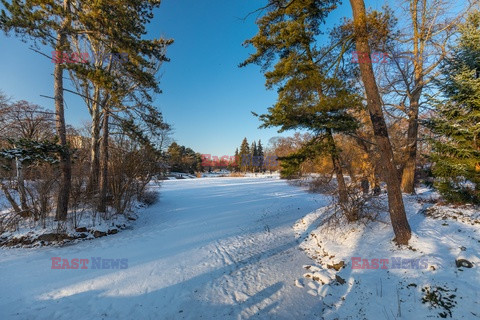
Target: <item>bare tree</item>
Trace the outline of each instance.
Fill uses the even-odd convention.
[[[389,53],[392,64],[382,64],[383,74],[380,83],[383,98],[386,108],[390,110],[389,114],[406,118],[408,122],[408,127],[406,133],[406,143],[403,160],[401,185],[403,192],[414,193],[415,174],[418,144],[419,116],[425,103],[422,98],[432,82],[439,74],[438,67],[447,54],[447,46],[450,40],[455,33],[456,25],[460,23],[466,12],[479,0],[474,0],[459,6],[458,1],[444,0],[405,0],[400,4],[397,16],[409,17],[400,21],[400,29],[390,44]]]

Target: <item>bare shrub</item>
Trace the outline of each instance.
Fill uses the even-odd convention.
[[[147,189],[145,189],[138,197],[138,201],[139,201],[147,205],[148,206],[150,206],[158,202],[159,200],[159,193],[153,190]]]
[[[293,180],[288,183],[290,184],[305,187],[311,192],[318,193],[331,196],[331,215],[329,219],[336,224],[340,224],[347,223],[346,216],[356,217],[356,220],[365,223],[376,220],[381,213],[387,211],[386,205],[374,193],[365,193],[362,188],[361,184],[351,183],[347,185],[347,201],[340,203],[339,198],[339,194],[336,182],[331,176],[321,175],[314,178]]]
[[[231,177],[245,177],[245,174],[240,172],[232,172],[228,175]]]

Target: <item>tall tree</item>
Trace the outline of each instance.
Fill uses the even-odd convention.
[[[439,65],[448,53],[448,44],[455,33],[456,26],[463,20],[467,12],[478,0],[461,3],[448,0],[404,0],[399,3],[398,10],[398,15],[402,17],[396,25],[397,31],[393,33],[391,38],[381,50],[388,52],[390,63],[380,64],[382,73],[379,72],[379,85],[383,93],[382,97],[387,111],[394,118],[406,119],[407,124],[406,139],[401,158],[402,171],[401,184],[404,193],[415,193],[415,174],[417,162],[418,136],[420,122],[419,117],[428,108],[423,108],[427,101],[423,96],[432,89],[432,83],[439,75]],[[458,10],[450,10],[453,5],[457,6]]]
[[[250,157],[251,161],[250,162],[250,169],[252,172],[256,172],[257,170],[257,159],[258,153],[256,143],[256,141],[253,141],[250,148],[250,153],[251,151]]]
[[[466,22],[459,27],[460,35],[456,45],[453,49],[452,57],[448,58],[442,68],[442,77],[436,81],[446,100],[436,102],[437,115],[429,122],[429,126],[435,135],[432,140],[433,148],[432,159],[434,163],[433,172],[436,178],[436,185],[443,196],[448,200],[458,202],[480,203],[480,10],[470,13]]]
[[[411,236],[411,230],[406,216],[400,184],[400,178],[394,162],[393,152],[389,137],[385,120],[382,109],[382,103],[371,62],[364,63],[360,63],[360,71],[367,99],[367,106],[370,114],[370,118],[372,122],[375,140],[380,153],[382,166],[385,171],[385,178],[387,185],[389,208],[390,216],[395,236],[395,240],[397,244],[407,244]],[[361,53],[371,56],[369,40],[369,35],[367,31],[367,19],[364,0],[350,0],[353,13],[356,50]]]
[[[235,159],[233,164],[232,165],[234,170],[237,171],[238,171],[238,169],[240,165],[239,161],[240,161],[238,148],[236,148],[234,156],[234,160]]]
[[[239,166],[240,170],[244,171],[245,172],[247,171],[249,167],[250,149],[248,143],[247,138],[245,137],[242,142],[240,147],[239,156],[240,161]]]
[[[70,0],[57,1],[53,1],[47,5],[42,1],[27,1],[15,0],[10,3],[5,0],[0,0],[7,11],[2,9],[0,17],[0,28],[7,32],[12,30],[23,36],[29,36],[35,40],[43,43],[47,43],[58,52],[66,52],[70,51],[68,36],[72,34],[72,21],[75,20],[76,13],[72,13]],[[56,119],[56,128],[60,144],[64,150],[61,154],[60,168],[61,172],[61,180],[59,186],[56,213],[56,218],[60,220],[66,220],[67,214],[71,183],[71,166],[70,153],[67,144],[65,119],[64,115],[63,80],[63,73],[65,66],[58,62],[54,67],[54,95]]]
[[[358,126],[357,121],[347,112],[360,105],[360,98],[348,88],[348,84],[340,79],[331,76],[323,58],[324,52],[316,41],[321,31],[319,27],[329,12],[335,8],[335,1],[310,1],[271,1],[270,11],[258,21],[259,33],[245,43],[255,46],[256,50],[241,66],[251,63],[261,64],[265,71],[269,68],[274,58],[279,58],[272,70],[265,72],[267,88],[278,87],[278,99],[276,104],[268,109],[269,113],[259,116],[263,123],[262,127],[279,126],[281,131],[299,129],[307,129],[313,133],[313,138],[304,145],[299,151],[283,159],[284,172],[296,173],[300,164],[323,153],[330,154],[337,179],[340,207],[345,210],[348,199],[348,194],[338,149],[333,135],[337,133],[353,133]],[[355,221],[357,217],[343,209],[349,221]]]
[[[261,172],[264,171],[264,154],[263,147],[261,141],[262,140],[259,140],[257,145],[257,149],[258,163],[259,169]]]
[[[152,100],[151,93],[160,93],[156,74],[164,61],[168,61],[165,55],[166,48],[174,40],[161,38],[155,39],[145,39],[146,26],[153,17],[153,10],[160,5],[160,1],[138,0],[126,1],[100,1],[83,3],[81,8],[87,17],[77,23],[92,31],[72,39],[73,46],[76,50],[89,53],[93,56],[92,63],[83,64],[71,71],[71,78],[84,99],[92,117],[91,134],[91,153],[89,188],[93,194],[103,187],[98,185],[99,178],[106,171],[102,170],[99,175],[100,163],[100,138],[101,124],[107,122],[101,120],[101,113],[106,114],[104,109],[108,109],[109,118],[121,122],[125,121],[131,123],[123,127],[128,130],[134,130],[130,133],[145,142],[149,139],[140,133],[137,119],[147,124],[147,129],[151,131],[155,137],[164,137],[159,131],[168,132],[168,126],[163,122],[161,114],[151,104]],[[117,28],[107,28],[111,21],[116,21]],[[107,133],[104,129],[102,142]],[[102,152],[102,159],[107,156]],[[102,148],[106,153],[109,149]],[[103,160],[102,163],[109,163]]]
[[[160,1],[146,0],[124,0],[78,1],[62,0],[52,1],[47,6],[42,0],[28,1],[15,0],[11,3],[1,0],[5,7],[0,17],[0,27],[7,31],[13,30],[23,35],[28,35],[37,40],[49,43],[61,56],[68,55],[72,48],[72,43],[88,43],[82,48],[89,48],[91,53],[97,58],[92,64],[72,64],[56,63],[54,71],[54,85],[57,120],[57,132],[62,146],[66,144],[66,138],[63,105],[63,70],[68,69],[72,78],[78,77],[77,88],[91,107],[92,119],[92,164],[90,176],[91,185],[96,185],[99,172],[99,157],[100,111],[108,108],[108,116],[112,118],[114,112],[124,112],[129,122],[136,112],[141,113],[140,117],[151,114],[153,109],[151,105],[152,98],[149,91],[160,93],[155,73],[162,61],[166,61],[165,48],[173,40],[158,39],[148,40],[144,38],[146,26],[153,17],[153,10],[160,5]],[[70,156],[68,152],[62,155],[61,167],[63,172],[57,208],[57,217],[65,220],[68,206],[70,167]],[[128,58],[124,64],[114,60],[112,56],[105,64],[104,53],[127,54]],[[109,135],[107,130],[103,135],[104,140]],[[113,21],[116,27],[111,27]]]

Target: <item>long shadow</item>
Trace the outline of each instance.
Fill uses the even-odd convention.
[[[283,316],[269,313],[278,306],[278,297],[272,298],[275,294],[277,297],[284,286],[284,282],[277,282],[261,290],[250,296],[244,301],[237,302],[219,301],[204,299],[202,289],[207,284],[214,285],[216,281],[224,276],[271,257],[282,254],[286,251],[297,246],[297,242],[293,241],[256,254],[236,262],[170,285],[137,295],[129,296],[115,295],[109,291],[110,287],[106,283],[102,289],[95,288],[95,286],[82,283],[81,287],[87,287],[84,291],[68,294],[73,288],[63,288],[57,291],[67,294],[56,299],[49,299],[37,301],[27,307],[31,310],[38,310],[40,319],[45,314],[45,319],[49,318],[54,312],[46,314],[42,310],[51,310],[58,308],[55,318],[62,319],[73,318],[80,319],[90,319],[93,312],[97,312],[98,319],[116,318],[121,319],[193,319],[203,318],[208,319],[215,317],[226,319],[283,319],[290,319],[288,315]],[[24,319],[26,314],[22,311],[17,314],[7,313],[5,319]],[[120,286],[128,286],[129,278],[121,280]],[[311,311],[307,309],[305,319],[311,319]],[[84,312],[79,312],[83,305],[91,309]],[[225,292],[227,298],[236,292]],[[190,288],[199,288],[192,292]],[[131,310],[126,310],[127,304]],[[312,309],[312,313],[319,310]],[[116,283],[117,288],[120,283]]]
[[[231,264],[225,265],[204,273],[199,274],[187,279],[176,279],[175,283],[132,295],[112,292],[115,286],[111,286],[107,283],[95,289],[95,281],[110,277],[103,273],[88,280],[79,282],[83,287],[75,292],[74,287],[83,276],[74,275],[69,278],[63,276],[61,289],[53,290],[60,292],[59,298],[42,300],[27,304],[31,311],[34,307],[38,312],[37,318],[44,319],[49,319],[52,314],[57,318],[91,319],[92,311],[98,319],[109,318],[130,319],[192,319],[216,317],[226,319],[239,319],[247,316],[251,318],[282,318],[274,312],[280,305],[272,299],[267,303],[263,302],[273,296],[279,296],[286,284],[279,282],[269,285],[248,297],[245,301],[239,303],[226,300],[218,301],[210,300],[205,297],[205,285],[213,285],[224,276],[252,265],[277,255],[281,255],[288,251],[296,248],[298,243],[292,236],[292,240],[272,248],[250,255]],[[264,221],[276,221],[274,228],[281,228],[296,220],[296,215],[307,213],[302,209],[294,214],[277,219],[276,215],[268,218]],[[9,310],[0,311],[0,317],[7,319],[12,318],[25,319],[25,313],[21,312],[17,315],[9,312]],[[311,310],[302,310],[302,317],[311,318],[318,315],[318,307],[310,304]],[[192,247],[191,243],[186,243],[179,246],[171,246],[167,249],[174,253]],[[115,245],[115,238],[122,244],[122,233],[110,237],[109,241],[102,243],[102,246]],[[125,288],[128,292],[129,278],[118,278],[116,285]],[[220,238],[213,236],[196,243],[196,247],[204,245]],[[130,268],[134,269],[155,261],[147,258]],[[224,238],[240,235],[245,232],[239,229],[225,234]],[[95,244],[84,245],[78,252],[87,251]],[[70,252],[71,248],[63,250],[54,249],[46,252]],[[266,207],[260,203],[250,210],[258,210]],[[166,251],[160,255],[162,259],[170,255]],[[48,310],[58,308],[57,312],[52,311],[47,315],[44,310]],[[225,299],[231,296],[234,292],[225,292]],[[130,233],[146,231],[138,229],[129,231]],[[285,205],[291,206],[294,202],[286,201]],[[274,207],[282,207],[282,202],[278,202]],[[145,275],[145,281],[149,281],[150,276]],[[256,313],[250,313],[253,309],[258,309]],[[1,317],[2,314],[7,314],[9,317]],[[284,319],[291,319],[287,314]],[[197,288],[192,293],[191,288]],[[292,191],[298,188],[291,187]],[[155,275],[150,280],[159,276]],[[159,257],[157,251],[155,257]],[[241,195],[245,197],[252,195]],[[275,214],[279,212],[272,210]],[[140,259],[141,254],[137,253]]]

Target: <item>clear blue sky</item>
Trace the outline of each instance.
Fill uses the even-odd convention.
[[[164,36],[176,40],[167,52],[171,62],[165,64],[162,69],[161,87],[164,93],[157,97],[156,104],[163,113],[166,121],[174,126],[173,139],[180,144],[190,147],[198,152],[221,156],[233,154],[235,149],[245,136],[251,141],[261,139],[265,146],[271,137],[280,135],[273,129],[258,129],[259,121],[251,115],[251,111],[262,113],[275,102],[275,91],[267,91],[264,86],[265,80],[258,66],[237,67],[253,49],[242,47],[243,41],[253,36],[257,30],[254,15],[243,21],[243,17],[262,5],[265,1],[245,0],[163,0],[162,5],[156,13],[147,36],[152,37]],[[28,49],[29,43],[23,43],[13,35],[7,37],[2,33],[0,37],[0,89],[15,100],[26,100],[53,109],[53,101],[39,95],[53,96],[53,63],[48,59]],[[66,92],[66,117],[69,124],[80,126],[88,121],[89,115],[81,99]],[[339,23],[342,17],[351,17],[350,3],[346,0],[343,5],[329,16],[327,28]],[[382,6],[383,1],[365,1],[377,9]]]

